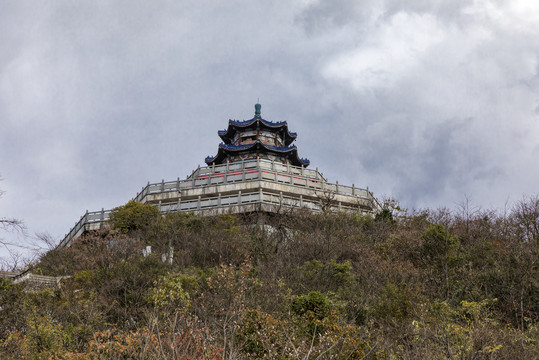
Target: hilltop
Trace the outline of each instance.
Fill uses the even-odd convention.
[[[34,290],[0,279],[0,350],[3,358],[67,359],[122,358],[229,359],[267,358],[272,359],[390,359],[446,359],[529,359],[539,357],[537,342],[539,311],[538,257],[539,253],[539,197],[526,198],[505,215],[463,207],[457,213],[442,209],[411,212],[400,209],[396,204],[388,204],[374,216],[340,212],[313,213],[294,209],[270,215],[221,215],[207,218],[182,212],[162,216],[154,206],[131,202],[111,213],[111,229],[91,232],[74,240],[69,247],[55,249],[43,255],[32,271],[46,276],[69,276],[57,288]]]

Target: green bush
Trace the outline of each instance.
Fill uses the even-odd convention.
[[[131,200],[125,205],[113,209],[110,215],[110,221],[114,229],[118,229],[123,233],[127,233],[131,231],[142,230],[148,228],[149,225],[160,217],[160,211],[155,206],[148,204],[143,204],[137,201]]]
[[[328,316],[330,312],[331,308],[331,303],[326,295],[320,292],[316,291],[312,291],[307,294],[296,296],[292,299],[291,306],[292,312],[299,316],[311,315],[320,320]]]
[[[423,241],[422,250],[422,255],[427,259],[434,260],[452,255],[460,245],[458,238],[450,235],[446,229],[441,225],[431,225],[422,235],[421,237]]]

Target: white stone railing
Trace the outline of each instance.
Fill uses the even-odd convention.
[[[358,206],[354,207],[338,205],[339,210],[357,210],[361,203],[368,203],[375,209],[377,202],[370,190],[345,185],[328,183],[319,171],[260,159],[241,162],[198,168],[186,179],[159,183],[149,183],[135,196],[134,201],[145,202],[148,195],[159,194],[169,192],[178,192],[178,202],[159,204],[161,213],[199,211],[214,208],[218,210],[220,208],[258,203],[291,207],[306,207],[315,211],[321,210],[321,202],[305,199],[301,196],[290,197],[282,194],[278,195],[261,190],[248,193],[236,193],[232,195],[208,197],[186,200],[181,198],[180,194],[182,190],[202,188],[215,185],[262,180],[276,183],[285,184],[310,189],[319,194],[339,194],[356,197]],[[102,223],[108,220],[111,210],[100,210],[102,211],[86,212],[59,244],[60,247],[66,246],[72,238],[78,237],[87,229],[87,225]]]
[[[324,177],[317,170],[313,170],[274,162],[261,159],[222,165],[199,168],[192,173],[186,180],[164,181],[158,183],[148,184],[135,196],[134,200],[142,202],[147,195],[172,191],[178,191],[206,186],[254,180],[265,180],[301,186],[317,190],[328,191],[342,194],[370,198],[372,195],[368,189],[363,189],[352,186],[341,185],[338,182],[334,184],[328,183]]]

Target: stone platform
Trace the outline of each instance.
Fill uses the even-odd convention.
[[[212,216],[224,213],[278,212],[284,209],[305,208],[316,213],[325,210],[340,211],[355,211],[365,214],[375,213],[381,208],[370,190],[336,183],[329,183],[319,171],[263,159],[251,159],[243,161],[200,167],[184,180],[179,180],[148,184],[136,196],[134,200],[155,205],[164,214],[174,212],[192,212],[196,214]],[[90,230],[96,230],[106,226],[111,210],[100,210],[102,211],[86,212],[60,243],[60,247],[69,246],[71,240]]]

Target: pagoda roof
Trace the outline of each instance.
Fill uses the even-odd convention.
[[[297,137],[297,133],[288,131],[288,125],[286,121],[276,122],[269,121],[255,115],[252,119],[246,120],[235,120],[229,119],[228,128],[224,130],[219,130],[218,134],[225,144],[231,144],[236,132],[240,130],[246,130],[250,128],[257,128],[266,129],[275,132],[275,131],[283,133],[283,140],[286,146],[290,145]]]
[[[218,164],[223,162],[228,154],[240,153],[245,151],[264,150],[269,153],[273,153],[287,158],[291,165],[307,167],[310,163],[309,159],[299,158],[297,152],[297,148],[295,145],[282,147],[274,146],[266,144],[258,140],[257,140],[250,144],[236,145],[221,143],[219,145],[217,156],[208,156],[204,161],[209,165],[216,163]]]

